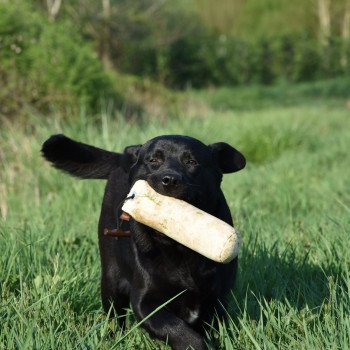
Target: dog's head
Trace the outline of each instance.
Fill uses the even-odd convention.
[[[108,179],[113,170],[120,167],[129,175],[130,187],[139,179],[145,180],[159,193],[184,200],[204,210],[210,210],[214,207],[220,193],[219,189],[223,174],[238,171],[245,167],[245,158],[241,153],[229,145],[223,142],[206,145],[199,141],[190,137],[174,135],[156,137],[143,145],[131,146],[127,147],[122,154],[107,151],[69,139],[63,135],[55,135],[45,142],[42,149],[44,157],[57,168],[79,178],[93,178]]]
[[[241,170],[245,165],[245,158],[241,153],[226,143],[215,143],[208,146],[193,138],[184,136],[172,135],[167,136],[160,136],[153,139],[141,146],[131,146],[125,150],[134,157],[134,163],[131,167],[129,176],[131,185],[136,181],[141,179],[147,181],[151,187],[155,189],[158,193],[184,200],[202,209],[208,210],[215,206],[223,173],[231,173]]]

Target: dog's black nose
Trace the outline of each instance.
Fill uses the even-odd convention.
[[[174,186],[175,186],[181,183],[181,179],[180,176],[176,175],[172,175],[168,174],[163,176],[162,181],[163,186],[167,187]]]

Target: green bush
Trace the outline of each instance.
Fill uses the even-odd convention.
[[[338,77],[349,73],[350,59],[349,48],[344,41],[337,38],[332,38],[327,46],[322,47],[317,40],[307,33],[285,35],[269,38],[262,38],[251,41],[210,32],[199,23],[196,28],[188,35],[177,40],[161,50],[155,48],[146,52],[137,46],[133,46],[133,50],[126,53],[130,62],[137,63],[137,69],[133,69],[130,64],[128,72],[157,79],[161,76],[166,83],[172,87],[181,88],[189,86],[197,88],[213,85],[227,85],[258,84],[269,85],[279,81],[294,82],[303,82]],[[158,63],[161,56],[163,64],[160,68]]]
[[[322,61],[322,56],[320,55],[320,51],[319,46],[316,41],[314,41],[306,34],[298,39],[295,43],[295,56],[294,63],[292,80],[297,82],[302,81],[310,81],[315,80],[318,78],[322,78],[323,73],[321,69]]]
[[[121,96],[114,91],[112,81],[103,68],[91,47],[86,44],[74,28],[66,22],[49,23],[46,18],[31,10],[30,6],[4,4],[0,6],[0,75],[3,85],[0,94],[1,113],[10,115],[19,113],[22,107],[28,104],[42,111],[46,111],[50,108],[58,108],[62,110],[68,110],[83,105],[93,112],[100,110],[100,103],[102,99],[114,99],[117,103],[121,103]]]
[[[109,43],[111,65],[120,72],[153,79],[174,88],[217,86],[223,85],[230,86],[250,84],[270,85],[277,82],[304,82],[350,75],[350,43],[336,37],[331,38],[328,45],[322,47],[314,34],[292,32],[268,37],[261,32],[261,37],[248,40],[243,37],[222,34],[209,27],[186,6],[172,5],[159,13],[156,21],[145,9],[152,7],[153,0],[146,3],[140,0],[133,5],[123,6],[114,2],[116,16],[110,24]],[[56,21],[52,23],[47,20],[43,4],[35,1],[8,0],[0,4],[0,114],[17,115],[26,105],[44,112],[54,109],[64,111],[84,105],[93,113],[100,110],[100,104],[103,99],[113,100],[115,106],[121,106],[125,94],[122,82],[106,73],[92,46],[101,54],[101,46],[107,38],[102,34],[106,24],[96,14],[100,9],[101,3],[90,3],[90,11],[72,16],[70,12],[78,11],[79,2],[63,2],[62,11]],[[163,31],[158,30],[160,23]],[[88,32],[87,27],[94,28]]]
[[[252,69],[253,62],[252,47],[246,41],[236,38],[232,38],[225,36],[220,36],[218,41],[219,43],[218,52],[220,53],[217,64],[217,70],[221,72],[219,82],[222,82],[226,85],[237,85],[249,83],[251,81],[253,72]]]
[[[168,62],[169,62],[169,75],[168,80],[170,84],[176,87],[182,87],[191,86],[196,88],[210,84],[214,81],[215,71],[215,57],[213,51],[213,42],[208,33],[197,30],[195,32],[177,41],[170,46]]]

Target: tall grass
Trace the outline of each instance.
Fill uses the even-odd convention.
[[[154,120],[138,124],[127,122],[121,117],[105,113],[96,118],[88,118],[84,113],[71,120],[64,120],[57,116],[44,120],[33,114],[26,124],[3,123],[0,132],[0,320],[0,349],[110,349],[166,349],[165,344],[152,339],[138,327],[121,339],[136,324],[132,312],[128,310],[127,330],[123,331],[101,309],[99,293],[100,272],[96,228],[105,182],[96,180],[80,181],[61,174],[44,162],[40,155],[41,144],[51,134],[62,132],[73,138],[107,149],[120,150],[127,145],[141,143],[156,135],[173,133],[188,134],[207,142],[227,141],[247,155],[248,165],[243,172],[225,176],[223,187],[237,227],[242,234],[244,243],[240,255],[239,276],[232,294],[228,321],[215,329],[208,327],[208,343],[212,346],[216,343],[223,349],[348,349],[350,342],[350,286],[349,219],[350,205],[348,151],[350,146],[349,113],[343,102],[317,102],[282,108],[273,105],[260,111],[207,111],[205,117],[190,118],[186,115],[165,122]]]

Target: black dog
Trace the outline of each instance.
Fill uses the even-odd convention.
[[[217,143],[207,146],[194,138],[182,136],[162,136],[154,138],[143,145],[131,146],[126,148],[123,153],[114,153],[74,141],[62,135],[54,135],[44,143],[42,150],[43,156],[57,168],[80,178],[108,179],[103,202],[99,224],[99,241],[102,269],[101,292],[104,309],[109,310],[112,302],[116,311],[121,314],[130,302],[137,319],[143,319],[159,306],[184,290],[185,292],[142,324],[153,335],[168,342],[174,350],[184,350],[191,346],[197,350],[208,349],[203,338],[204,333],[203,326],[205,322],[210,322],[215,312],[222,316],[226,302],[226,298],[233,284],[237,267],[237,258],[228,264],[216,263],[181,245],[164,235],[133,220],[129,223],[132,236],[123,238],[106,237],[103,233],[103,229],[115,227],[120,214],[120,207],[134,182],[140,179],[146,180],[159,193],[184,200],[232,225],[232,218],[220,186],[223,173],[233,173],[245,167],[245,159],[242,154],[226,143]]]

